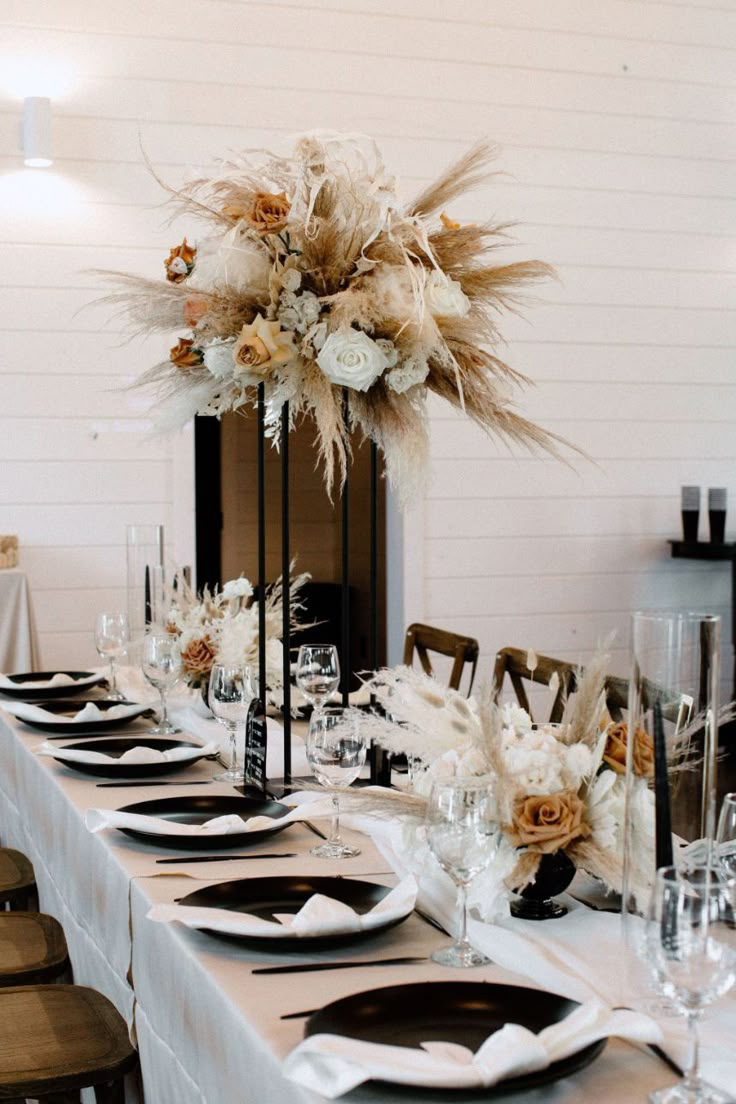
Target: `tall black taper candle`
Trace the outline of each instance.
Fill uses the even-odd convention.
[[[656,856],[656,869],[673,865],[673,855],[670,798],[665,737],[661,704],[658,700],[653,706],[655,806]]]

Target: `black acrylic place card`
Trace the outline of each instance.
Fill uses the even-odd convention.
[[[254,787],[261,792],[265,792],[267,779],[266,770],[267,738],[267,727],[265,711],[260,699],[254,699],[250,706],[246,723],[244,764],[245,780],[245,785]]]

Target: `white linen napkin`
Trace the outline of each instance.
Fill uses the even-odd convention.
[[[519,1024],[510,1023],[488,1037],[475,1054],[466,1047],[446,1042],[421,1043],[422,1049],[377,1044],[330,1034],[320,1034],[308,1037],[291,1052],[284,1064],[284,1073],[290,1079],[331,1099],[341,1096],[367,1080],[374,1079],[429,1088],[476,1088],[489,1087],[504,1079],[540,1070],[602,1038],[613,1035],[642,1043],[660,1043],[662,1038],[660,1029],[650,1017],[630,1011],[615,1010],[595,1000],[579,1006],[563,1020],[535,1034]],[[530,1004],[534,999],[534,991],[529,991]]]
[[[296,914],[275,914],[277,922],[266,920],[249,914],[219,909],[177,905],[156,905],[147,914],[149,919],[159,922],[177,921],[191,928],[203,928],[231,934],[267,937],[276,939],[336,935],[371,930],[408,915],[413,909],[417,892],[417,883],[413,877],[407,877],[368,912],[361,915],[348,905],[322,894],[313,894]]]
[[[165,751],[143,746],[135,746],[128,749],[122,756],[118,757],[91,750],[81,750],[62,748],[46,742],[35,749],[36,754],[74,763],[103,764],[113,767],[163,763],[168,762],[181,762],[215,753],[217,749],[215,744],[202,746],[176,747]]]
[[[109,827],[120,828],[130,828],[152,834],[192,836],[197,835],[228,834],[235,832],[272,831],[279,827],[301,820],[332,816],[333,812],[332,804],[318,795],[316,801],[308,802],[279,818],[274,818],[263,815],[251,817],[245,821],[237,814],[218,817],[199,825],[180,823],[159,818],[107,809],[88,809],[85,815],[85,824],[89,831],[95,833]]]
[[[99,674],[91,673],[81,678],[74,678],[64,673],[58,672],[50,680],[31,680],[23,682],[12,679],[0,673],[0,690],[7,689],[15,690],[24,689],[42,689],[69,686],[83,687],[98,680]]]
[[[146,707],[136,703],[122,703],[107,710],[102,710],[93,702],[86,702],[84,707],[72,715],[60,715],[49,711],[38,705],[17,701],[3,702],[3,709],[19,719],[39,722],[50,725],[84,722],[95,723],[108,720],[120,720],[137,716],[144,712]]]

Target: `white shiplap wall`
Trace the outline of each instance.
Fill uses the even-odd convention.
[[[292,131],[321,126],[372,132],[410,195],[481,134],[498,141],[501,176],[451,212],[458,218],[517,220],[517,240],[507,257],[535,256],[556,264],[561,280],[540,292],[538,303],[504,325],[507,359],[539,384],[522,399],[522,410],[586,450],[593,460],[568,469],[547,460],[513,457],[441,406],[432,407],[434,481],[426,501],[405,521],[405,604],[399,620],[426,619],[478,635],[486,666],[497,646],[517,643],[578,660],[608,628],[618,628],[623,650],[628,610],[641,605],[691,604],[729,613],[728,568],[668,560],[665,539],[679,529],[679,484],[726,485],[736,513],[736,375],[734,371],[736,8],[734,1],[574,0],[294,0],[290,3],[242,0],[101,0],[3,0],[0,75],[0,373],[0,531],[18,531],[33,585],[46,663],[89,659],[89,627],[96,608],[122,599],[125,522],[162,520],[178,532],[178,553],[191,557],[187,448],[140,440],[145,405],[117,390],[169,345],[165,340],[123,344],[99,307],[76,312],[94,296],[98,281],[84,271],[98,266],[156,274],[167,248],[188,226],[167,230],[160,192],[142,164],[142,146],[158,172],[175,185],[190,166],[239,146],[285,146]],[[47,175],[20,171],[16,145],[21,96],[47,91],[30,78],[54,82],[56,169]]]

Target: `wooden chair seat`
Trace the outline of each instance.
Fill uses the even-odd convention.
[[[0,913],[0,987],[27,985],[42,983],[57,979],[69,969],[68,951],[62,926],[52,917],[43,913],[13,911]]]
[[[129,1040],[126,1024],[110,1002],[95,990],[73,985],[42,985],[7,988],[0,992],[0,1101],[19,1101],[29,1097],[45,1102],[78,1101],[81,1088],[94,1086],[96,1104],[124,1104],[124,1076],[137,1065],[137,1055]]]
[[[30,860],[21,852],[10,848],[0,847],[0,906],[7,905],[11,908],[27,909],[32,908],[36,900],[36,891],[35,874]]]
[[[494,673],[494,701],[499,702],[505,676],[509,677],[520,705],[534,720],[524,682],[548,687],[556,675],[557,687],[548,718],[548,723],[559,723],[562,719],[567,698],[574,691],[576,684],[576,668],[570,663],[547,656],[541,655],[536,656],[536,666],[532,669],[529,665],[529,654],[528,650],[506,647],[497,652]]]
[[[453,659],[453,664],[447,685],[454,690],[459,690],[465,667],[470,664],[470,680],[466,693],[471,693],[479,655],[479,644],[475,639],[442,629],[418,623],[412,623],[406,631],[403,664],[411,667],[415,652],[424,672],[432,678],[434,673],[428,653],[433,652]]]

